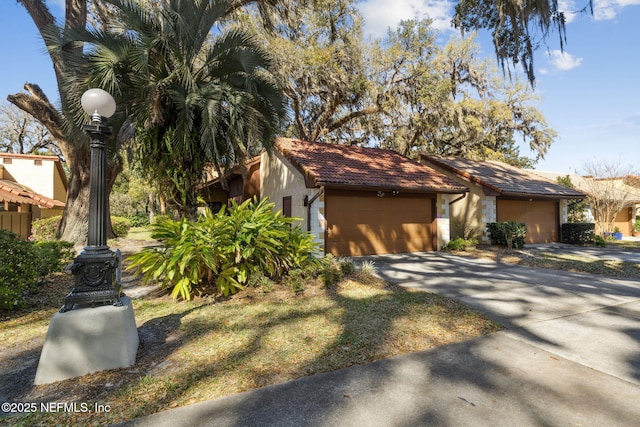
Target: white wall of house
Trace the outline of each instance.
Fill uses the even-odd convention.
[[[436,214],[437,250],[439,250],[450,241],[451,237],[450,226],[450,207],[449,203],[451,198],[450,194],[437,193],[436,202]]]
[[[326,224],[324,213],[324,193],[312,203],[310,209],[304,205],[305,196],[310,200],[321,190],[317,188],[306,188],[304,177],[282,154],[275,150],[271,153],[263,153],[261,158],[260,171],[260,198],[269,197],[270,202],[275,204],[274,209],[279,210],[283,209],[283,197],[291,197],[291,216],[301,219],[298,223],[302,229],[313,233],[316,242],[320,245],[320,249],[324,251],[324,239]],[[312,229],[307,230],[308,223]],[[307,221],[310,213],[310,222]]]
[[[2,157],[0,161],[3,165],[5,169],[17,182],[30,188],[35,192],[50,198],[54,199],[62,194],[56,194],[55,189],[55,184],[56,174],[54,161],[40,158],[36,158],[36,156],[22,158],[18,157]],[[66,201],[66,193],[64,199],[57,198],[57,200]],[[62,186],[62,180],[58,178],[60,186]]]

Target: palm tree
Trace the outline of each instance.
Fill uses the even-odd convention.
[[[280,120],[285,116],[283,97],[269,71],[271,59],[252,37],[238,30],[225,33],[221,32],[221,24],[235,3],[231,0],[167,0],[157,10],[151,11],[130,0],[107,0],[115,9],[113,22],[109,30],[91,30],[85,41],[89,43],[88,62],[92,83],[112,93],[136,128],[135,147],[139,168],[147,177],[161,187],[176,204],[180,213],[189,216],[194,212],[196,204],[195,187],[200,184],[206,164],[213,164],[220,171],[273,144]]]

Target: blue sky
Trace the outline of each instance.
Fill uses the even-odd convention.
[[[620,162],[631,165],[638,164],[640,145],[640,0],[594,0],[594,16],[570,15],[567,27],[567,42],[564,53],[559,52],[559,44],[554,34],[536,54],[535,70],[537,78],[536,89],[541,98],[538,106],[558,135],[545,158],[538,163],[537,169],[564,172],[581,172],[586,161],[597,159]],[[38,83],[52,100],[57,100],[55,80],[51,65],[38,34],[26,11],[13,0],[1,0],[0,5],[0,56],[3,60],[0,84],[0,95],[4,101],[7,95],[21,91],[25,82]],[[445,38],[451,31],[449,24],[453,3],[446,0],[369,0],[358,3],[366,23],[365,32],[375,35],[383,34],[387,27],[396,25],[400,19],[430,16]],[[487,35],[479,34],[478,40],[484,53],[493,60],[493,48]],[[560,2],[564,10],[576,10],[582,6],[581,0],[574,2]],[[54,0],[47,2],[57,11],[64,0]],[[532,155],[524,146],[521,154]]]

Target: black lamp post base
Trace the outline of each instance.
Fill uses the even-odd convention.
[[[116,270],[118,266],[117,254],[105,246],[89,246],[79,255],[75,259],[71,267],[71,271],[75,276],[74,289],[66,296],[64,305],[59,312],[66,312],[72,309],[76,304],[88,306],[93,306],[111,304],[115,306],[121,306],[121,286],[116,280]]]

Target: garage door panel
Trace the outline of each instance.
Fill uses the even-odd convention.
[[[516,221],[524,223],[527,229],[526,243],[546,243],[559,241],[559,205],[558,201],[522,200],[497,199],[497,222],[510,221]]]
[[[326,251],[335,255],[358,255],[433,250],[433,235],[431,231],[433,219],[433,199],[427,195],[411,195],[377,197],[375,192],[328,192],[325,201],[328,225],[327,234]]]

